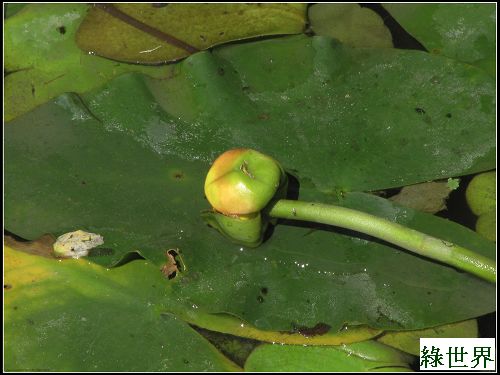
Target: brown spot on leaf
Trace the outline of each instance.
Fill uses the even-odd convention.
[[[162,266],[161,270],[162,274],[170,280],[176,277],[178,273],[183,271],[183,265],[179,255],[178,251],[174,249],[169,249],[164,253],[167,259],[167,263]]]
[[[21,239],[17,239],[10,235],[6,234],[4,237],[4,244],[16,250],[24,252],[29,254],[42,256],[44,257],[53,258],[53,245],[57,239],[53,235],[49,234],[45,234],[36,240],[32,241],[25,241]]]
[[[297,331],[302,335],[307,337],[311,337],[326,334],[331,328],[331,326],[327,324],[323,323],[319,323],[312,327],[311,328],[305,327],[301,327],[297,328]]]

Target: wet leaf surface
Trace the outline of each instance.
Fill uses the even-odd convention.
[[[296,227],[294,223],[276,227],[271,238],[258,249],[249,249],[220,243],[216,231],[200,233],[200,240],[192,238],[183,248],[201,248],[204,242],[211,245],[208,251],[186,251],[184,257],[192,272],[185,275],[174,287],[176,293],[200,307],[214,312],[221,311],[230,312],[263,329],[292,329],[297,326],[313,327],[320,322],[331,326],[331,331],[335,333],[344,323],[353,324],[365,323],[372,327],[397,330],[428,327],[475,317],[494,310],[494,286],[475,278],[378,242],[355,233],[341,232],[329,227]],[[443,239],[456,242],[491,257],[495,256],[495,246],[469,230],[442,219],[398,206],[370,195],[352,193],[341,203],[346,206],[378,215]],[[335,203],[329,196],[313,194],[301,196],[305,200]],[[268,290],[264,296],[262,289]],[[408,275],[408,269],[414,270]]]
[[[97,5],[92,8],[78,30],[77,43],[84,51],[90,51],[99,55],[116,60],[137,63],[157,63],[178,60],[198,51],[226,42],[265,35],[290,34],[302,33],[305,25],[306,4],[178,4],[172,3],[162,7],[157,7],[152,4],[129,4]]]
[[[494,110],[495,90],[494,80],[479,69],[418,51],[350,48],[337,44],[329,38],[300,36],[220,48],[213,52],[196,54],[177,66],[173,80],[149,80],[148,85],[159,105],[173,117],[172,122],[180,126],[178,118],[189,124],[159,147],[159,152],[174,153],[209,162],[227,149],[238,147],[253,148],[279,159],[285,168],[295,170],[301,181],[308,180],[323,190],[376,190],[456,176],[495,167]],[[101,118],[105,121],[120,119],[120,113],[103,111]]]
[[[294,37],[233,46],[193,55],[176,68],[174,79],[156,81],[137,74],[124,75],[81,97],[67,93],[6,125],[5,216],[8,230],[30,240],[48,232],[57,235],[79,229],[103,235],[105,247],[113,251],[88,259],[104,265],[115,264],[136,251],[159,267],[165,266],[165,250],[177,248],[187,270],[173,280],[176,296],[188,306],[195,305],[207,312],[226,312],[241,318],[260,329],[290,331],[328,325],[335,333],[345,324],[364,324],[383,329],[418,329],[468,319],[494,311],[494,287],[471,276],[361,236],[322,227],[279,225],[265,245],[253,250],[233,245],[203,223],[199,213],[209,206],[203,195],[203,182],[210,163],[219,153],[233,147],[251,147],[267,153],[294,171],[300,180],[302,199],[334,203],[332,192],[340,190],[371,190],[491,169],[495,162],[494,117],[494,85],[490,78],[479,70],[446,59],[415,51],[348,49],[327,38]],[[357,193],[348,195],[340,203],[378,215],[494,257],[494,245],[470,231],[451,222],[400,207],[380,198]],[[331,191],[320,195],[319,189]]]
[[[480,67],[495,77],[496,54],[495,50],[496,40],[496,8],[494,4],[436,4],[388,4],[382,4],[390,13],[404,28],[424,45],[429,52],[445,56]]]
[[[187,270],[175,285],[177,296],[189,305],[194,304],[207,311],[232,313],[262,329],[291,330],[294,326],[313,327],[320,322],[331,326],[334,333],[345,323],[366,323],[374,327],[398,329],[421,328],[477,316],[494,310],[493,287],[473,277],[367,239],[309,227],[278,225],[273,235],[262,247],[252,250],[233,245],[215,231],[204,225],[199,213],[208,206],[203,194],[203,181],[209,164],[199,160],[188,161],[181,155],[160,155],[151,147],[155,143],[139,142],[133,131],[109,129],[92,117],[85,120],[72,120],[74,111],[82,108],[69,105],[71,96],[67,94],[6,126],[5,133],[9,141],[6,145],[6,229],[28,239],[47,233],[62,234],[77,228],[103,235],[105,247],[113,248],[114,254],[90,258],[96,262],[108,265],[117,262],[130,251],[137,251],[160,266],[165,264],[164,250],[178,249]],[[493,257],[494,246],[466,229],[445,220],[398,207],[383,199],[357,193],[343,203],[408,225]],[[130,106],[114,124],[120,126],[140,124],[136,120],[151,121]],[[301,199],[334,202],[331,197],[303,187]],[[124,83],[137,82],[134,77],[124,78]],[[260,295],[263,288],[268,290],[267,295]],[[415,270],[409,277],[407,269]]]

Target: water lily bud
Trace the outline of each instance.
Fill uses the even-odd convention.
[[[205,183],[205,195],[214,209],[219,212],[226,215],[247,215],[261,211],[272,199],[285,178],[285,174],[279,163],[270,157],[251,149],[233,149],[222,154],[216,159],[208,173]]]

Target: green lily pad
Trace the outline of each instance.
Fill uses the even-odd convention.
[[[488,74],[467,65],[419,51],[349,48],[338,44],[329,38],[300,36],[225,47],[209,53],[195,54],[178,66],[171,80],[148,80],[148,85],[156,100],[176,124],[180,119],[192,125],[179,130],[182,140],[165,140],[163,152],[178,152],[190,157],[210,162],[227,149],[245,147],[256,149],[278,159],[286,169],[294,171],[302,180],[308,179],[320,189],[356,191],[376,190],[450,177],[495,168],[495,83]],[[100,115],[104,122],[126,116],[105,108]]]
[[[290,331],[302,327],[313,327],[320,323],[328,325],[334,333],[346,323],[364,324],[383,329],[417,329],[472,318],[494,310],[494,287],[471,276],[366,239],[329,232],[279,225],[269,240],[258,249],[250,250],[231,244],[217,232],[204,225],[199,212],[209,206],[203,195],[203,183],[208,164],[198,160],[188,161],[176,155],[160,155],[151,147],[155,145],[127,130],[117,131],[91,117],[84,119],[73,115],[82,109],[67,94],[6,126],[6,187],[5,198],[6,228],[26,238],[35,238],[44,233],[60,234],[79,229],[103,235],[105,248],[115,250],[112,256],[88,258],[104,264],[117,263],[127,252],[137,250],[160,266],[166,262],[164,251],[172,248],[181,253],[186,270],[175,284],[175,293],[180,300],[209,312],[230,312],[261,329]],[[352,194],[344,201],[346,205],[388,218],[493,257],[495,252],[494,245],[462,227],[445,220],[398,207],[383,199],[361,194]],[[302,199],[335,202],[329,196],[302,189]],[[128,103],[117,102],[125,107],[131,125],[141,117],[140,107],[127,107]],[[122,77],[120,83],[138,82],[136,77]],[[140,85],[136,85],[136,98],[140,98]],[[122,120],[116,120],[116,126],[127,124]],[[143,121],[152,121],[150,117],[142,117]],[[407,268],[415,271],[408,276]]]
[[[308,10],[308,14],[312,30],[317,35],[333,37],[350,46],[357,47],[384,48],[389,48],[393,47],[391,31],[385,26],[381,17],[372,10],[368,8],[363,8],[358,4],[320,4],[311,5]]]
[[[230,312],[261,329],[292,330],[302,327],[313,328],[320,323],[330,326],[329,332],[336,332],[345,324],[366,324],[374,328],[400,330],[419,329],[469,319],[495,310],[494,286],[468,275],[391,247],[355,233],[338,231],[328,227],[321,229],[299,228],[291,224],[276,227],[270,239],[257,249],[250,249],[220,242],[221,236],[215,231],[199,231],[197,239],[193,233],[183,248],[200,249],[205,242],[211,244],[208,251],[184,251],[184,259],[192,272],[184,274],[173,290],[184,300],[193,301],[199,308],[213,312]],[[495,258],[495,246],[470,230],[437,217],[408,209],[367,194],[351,193],[341,202],[345,206],[377,215],[449,241],[454,241],[491,258]],[[301,200],[335,203],[331,197],[310,192],[301,196]]]
[[[473,3],[463,4],[449,4],[445,3],[439,4],[404,4],[386,3],[382,4],[398,22],[411,34],[417,39],[432,53],[439,54],[480,67],[495,77],[496,65],[496,4]]]
[[[173,3],[161,5],[145,3],[143,4],[129,4],[97,5],[92,8],[79,28],[77,35],[77,44],[85,51],[116,60],[137,63],[159,63],[181,59],[199,50],[203,50],[222,43],[265,35],[296,34],[302,32],[305,26],[306,4],[189,4],[177,4]]]
[[[335,334],[345,324],[396,330],[419,329],[472,318],[495,310],[494,286],[445,266],[354,234],[279,225],[265,245],[253,250],[233,245],[203,223],[199,213],[209,206],[203,195],[203,183],[210,163],[220,152],[237,145],[262,150],[295,171],[301,181],[303,199],[335,203],[331,196],[320,194],[311,181],[326,190],[343,187],[369,190],[489,168],[495,163],[494,107],[461,109],[480,92],[494,93],[491,80],[480,71],[446,59],[419,52],[349,49],[324,38],[297,37],[221,48],[212,54],[200,52],[180,64],[173,80],[156,81],[137,74],[121,76],[100,89],[83,96],[67,94],[5,125],[5,229],[31,240],[47,233],[58,235],[79,229],[102,235],[111,255],[88,258],[105,265],[114,264],[134,250],[159,266],[166,263],[165,250],[176,249],[187,268],[173,285],[178,299],[189,306],[195,305],[207,313],[227,312],[262,330],[304,331],[320,325]],[[495,245],[457,224],[396,206],[386,200],[362,194],[349,194],[342,204],[382,216],[494,258]],[[348,73],[362,66],[369,70],[378,65],[383,84],[395,87],[401,78],[411,82],[409,93],[399,87],[390,104],[393,114],[378,107],[382,86],[360,94],[363,99],[347,111],[343,89],[356,87],[363,92],[360,80]],[[427,109],[443,114],[453,109],[453,122],[446,116],[429,124],[402,99],[418,92],[420,83],[428,90],[419,94]],[[374,117],[353,115],[354,109],[365,104]],[[442,83],[425,85],[428,77],[443,73]],[[301,58],[300,69],[289,70],[290,61]],[[304,91],[311,98],[303,108],[293,104],[298,100],[305,100]],[[391,61],[397,69],[381,67]],[[245,62],[251,54],[256,57],[251,64]],[[456,96],[444,95],[454,88]]]
[[[221,48],[214,53],[199,53],[179,65],[174,79],[146,81],[150,91],[141,95],[132,84],[108,89],[113,95],[94,94],[89,96],[89,106],[110,129],[129,115],[125,108],[141,108],[141,115],[134,115],[135,122],[133,131],[139,137],[155,137],[154,146],[161,153],[180,152],[187,158],[194,158],[208,162],[229,148],[245,146],[260,150],[279,159],[287,169],[296,169],[298,176],[312,180],[320,189],[373,190],[410,184],[494,168],[495,163],[494,120],[494,82],[480,71],[417,51],[351,49],[337,45],[327,38],[292,37],[284,39]],[[142,116],[161,118],[161,122],[147,129]],[[323,173],[324,155],[329,155],[330,168],[336,173]],[[123,104],[118,107],[106,104],[119,99]],[[168,116],[153,107],[158,104],[167,111]],[[171,137],[174,125],[178,127],[177,137]],[[261,128],[266,128],[267,137],[261,137]],[[382,157],[373,158],[383,149]],[[278,148],[274,139],[281,140]]]
[[[99,86],[110,79],[125,72],[136,71],[158,77],[167,77],[171,69],[169,66],[153,67],[119,63],[85,53],[76,46],[74,39],[78,27],[88,10],[89,5],[73,3],[74,4],[28,4],[22,11],[7,19],[4,26],[5,46],[4,69],[9,73],[5,78],[5,120],[8,121],[65,92],[73,92],[82,93]]]
[[[144,261],[136,261],[115,269],[106,269],[90,263],[84,259],[59,261],[26,254],[6,247],[4,251],[5,271],[4,279],[5,367],[6,371],[43,371],[47,372],[72,371],[239,371],[238,367],[219,352],[207,341],[179,319],[159,314],[162,307],[167,303],[169,292],[167,281],[156,266]]]
[[[261,345],[251,353],[245,364],[245,371],[262,372],[352,372],[379,371],[410,371],[409,364],[413,358],[399,351],[375,341],[367,341],[349,345],[325,347],[266,345]]]

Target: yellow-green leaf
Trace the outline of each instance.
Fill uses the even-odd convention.
[[[4,120],[9,121],[18,116],[29,111],[51,99],[66,92],[82,93],[99,86],[116,76],[126,72],[135,71],[159,78],[167,77],[172,68],[171,66],[156,67],[125,64],[90,55],[80,50],[75,43],[75,33],[89,7],[87,4],[28,4],[23,10],[7,19],[4,25],[4,48],[5,52],[4,67],[7,73],[5,79]]]
[[[476,319],[449,324],[427,329],[410,331],[397,331],[387,332],[377,339],[378,341],[390,346],[415,355],[419,355],[420,338],[473,338],[478,337],[478,328]]]
[[[79,28],[77,35],[77,43],[81,49],[115,60],[138,63],[158,63],[177,60],[196,52],[225,42],[266,35],[289,34],[302,33],[305,23],[306,4],[180,4],[174,3],[162,6],[149,3],[131,4],[98,5],[93,7]]]
[[[252,372],[343,372],[410,371],[408,364],[413,360],[411,356],[375,341],[370,340],[349,345],[332,346],[324,347],[280,345],[261,345],[252,352],[245,364],[245,370]]]
[[[107,269],[91,263],[84,259],[58,260],[27,254],[5,246],[4,251],[4,276],[5,370],[10,371],[139,371],[239,371],[239,367],[226,358],[185,323],[174,317],[161,315],[160,311],[168,294],[168,282],[157,267],[145,261],[135,261],[114,269]],[[168,304],[176,303],[173,299]]]
[[[329,326],[323,324],[319,324],[314,327],[306,329],[299,329],[295,332],[290,332],[266,330],[262,330],[236,317],[226,314],[212,314],[201,311],[195,305],[193,309],[179,309],[179,306],[169,306],[168,310],[188,323],[202,328],[232,335],[266,342],[275,343],[301,345],[338,345],[357,342],[367,340],[381,334],[381,330],[371,328],[365,325],[355,326],[346,326],[338,331],[330,330]]]

